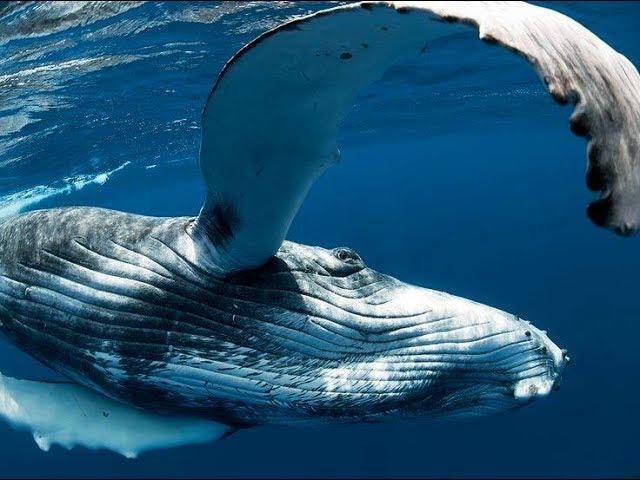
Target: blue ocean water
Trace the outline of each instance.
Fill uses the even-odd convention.
[[[555,105],[530,67],[509,52],[477,42],[477,31],[471,29],[434,44],[428,54],[399,64],[363,92],[344,123],[341,138],[342,161],[316,183],[287,236],[294,241],[327,247],[345,245],[356,249],[370,266],[408,282],[443,290],[513,312],[548,330],[553,341],[570,350],[573,361],[566,371],[561,391],[517,413],[466,421],[311,428],[264,427],[243,431],[217,443],[147,453],[132,461],[112,453],[54,447],[48,454],[39,450],[29,435],[0,424],[0,476],[513,476],[640,476],[640,428],[637,288],[640,253],[638,238],[622,239],[591,225],[584,211],[593,195],[584,187],[585,143],[568,132],[569,109]],[[201,109],[219,69],[240,46],[284,19],[330,6],[331,2],[75,3],[0,4],[0,215],[62,205],[95,205],[151,215],[196,215],[205,193],[197,165]],[[639,2],[539,2],[575,18],[640,66]],[[0,371],[27,378],[52,378],[56,376],[3,340],[0,344]]]

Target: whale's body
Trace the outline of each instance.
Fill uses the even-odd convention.
[[[234,426],[274,423],[333,421],[370,421],[394,418],[500,411],[521,406],[538,394],[546,394],[559,377],[564,361],[562,353],[543,333],[513,315],[441,292],[410,286],[368,268],[347,248],[333,251],[286,242],[266,266],[221,277],[207,273],[190,256],[189,218],[153,218],[94,208],[39,210],[6,221],[0,225],[0,329],[24,350],[74,380],[130,404],[162,412],[195,414]]]
[[[314,181],[340,157],[337,141],[340,122],[362,88],[379,78],[389,67],[410,54],[420,55],[470,24],[478,28],[480,38],[520,54],[535,68],[555,101],[576,106],[569,122],[573,132],[588,139],[587,186],[602,195],[587,208],[592,221],[627,236],[640,226],[640,75],[631,63],[579,24],[556,12],[518,2],[363,2],[326,10],[282,24],[248,43],[224,66],[203,109],[200,165],[207,191],[203,206],[197,217],[155,218],[95,208],[39,210],[0,221],[0,331],[24,350],[81,385],[52,386],[40,383],[0,382],[0,414],[14,424],[48,432],[49,441],[111,448],[126,453],[180,442],[168,429],[183,425],[194,439],[209,439],[228,428],[267,424],[374,421],[483,414],[515,409],[549,393],[557,385],[568,358],[542,331],[506,312],[434,290],[412,286],[368,268],[354,251],[344,248],[329,250],[284,241],[289,226]],[[89,411],[100,419],[100,408],[121,412],[116,428],[103,439],[91,427],[85,435],[83,410],[70,413],[65,407],[79,395],[93,406]],[[50,395],[57,395],[59,416],[42,414]],[[143,441],[133,425],[145,425],[157,441]],[[208,424],[192,424],[193,418],[202,418]]]

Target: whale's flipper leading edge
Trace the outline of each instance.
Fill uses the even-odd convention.
[[[563,15],[547,9],[518,2],[363,2],[322,11],[284,24],[264,34],[244,47],[227,63],[214,86],[203,113],[203,133],[200,161],[209,194],[191,233],[204,260],[215,270],[247,269],[263,264],[280,246],[292,220],[312,184],[338,157],[336,138],[340,120],[351,106],[360,89],[379,78],[388,67],[405,57],[429,50],[431,41],[472,25],[478,27],[481,39],[501,45],[524,56],[540,74],[555,101],[577,105],[571,119],[572,131],[589,139],[588,187],[602,192],[602,199],[590,205],[589,214],[593,221],[625,234],[635,231],[640,220],[640,76],[631,63],[578,23]]]
[[[229,428],[216,422],[185,416],[168,416],[147,412],[110,399],[85,387],[76,384],[63,382],[57,383],[16,379],[0,374],[0,416],[15,428],[31,431],[38,446],[45,451],[55,443],[69,449],[77,445],[93,449],[107,449],[131,458],[145,451],[211,441],[224,437],[229,432]]]

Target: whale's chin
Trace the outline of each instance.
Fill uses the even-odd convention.
[[[447,389],[448,393],[439,398],[434,402],[434,394],[426,395],[422,415],[414,418],[430,419],[434,418],[458,420],[506,413],[518,410],[550,395],[552,391],[559,389],[563,364],[558,369],[533,376],[529,376],[513,381],[508,380],[501,383],[468,383],[452,378]]]

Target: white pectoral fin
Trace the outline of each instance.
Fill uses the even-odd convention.
[[[34,440],[41,449],[47,451],[51,445],[58,444],[69,449],[77,445],[93,449],[107,449],[132,458],[145,451],[213,441],[227,435],[231,428],[218,423],[189,416],[167,416],[144,411],[110,399],[85,387],[71,383],[55,383],[16,379],[0,375],[0,416],[15,428],[32,432]]]
[[[591,205],[589,213],[593,220],[625,234],[635,229],[640,219],[639,137],[640,125],[640,77],[629,61],[576,22],[554,11],[520,2],[363,2],[322,11],[288,22],[262,35],[241,49],[225,66],[211,92],[204,111],[200,164],[209,195],[191,232],[212,266],[224,271],[258,267],[279,248],[293,218],[314,181],[333,163],[337,155],[336,137],[340,121],[350,108],[359,90],[379,78],[390,65],[407,56],[428,52],[431,41],[473,24],[483,40],[504,46],[526,58],[544,79],[552,96],[560,103],[572,102],[577,105],[571,121],[573,132],[590,138],[588,187],[602,191],[603,199]]]

